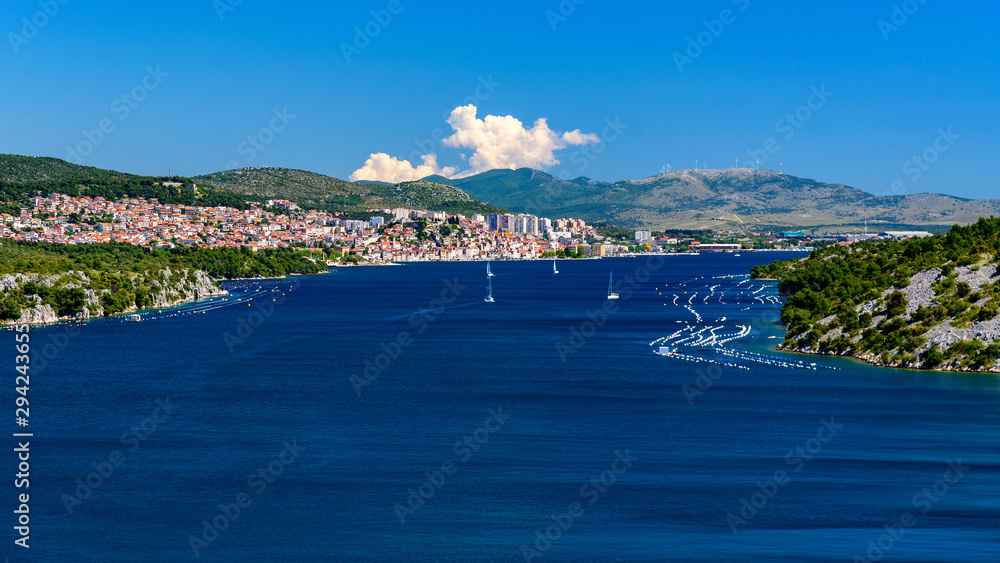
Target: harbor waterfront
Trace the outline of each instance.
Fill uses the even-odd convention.
[[[777,320],[782,301],[773,282],[748,279],[751,267],[802,253],[704,253],[679,260],[663,256],[558,261],[510,261],[478,262],[414,263],[392,268],[343,268],[333,275],[223,282],[228,300],[203,300],[142,318],[32,328],[32,424],[31,556],[45,561],[723,561],[997,561],[1000,557],[999,378],[994,374],[918,372],[871,367],[852,359],[788,354],[773,349],[784,334]],[[14,332],[3,332],[8,364],[15,364]],[[15,489],[8,489],[6,506],[17,507]]]

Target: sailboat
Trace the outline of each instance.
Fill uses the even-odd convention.
[[[494,303],[495,301],[492,294],[492,281],[490,277],[488,277],[488,293],[485,299],[484,298],[484,302],[489,303]]]
[[[490,266],[490,262],[488,262],[487,265],[487,277],[493,277],[494,275],[491,271]]]
[[[609,283],[608,294],[607,299],[611,300],[614,299],[619,299],[619,295],[613,291],[613,272],[610,273],[609,279]]]
[[[554,258],[553,263],[553,274],[558,274],[559,272],[556,267],[556,262]]]

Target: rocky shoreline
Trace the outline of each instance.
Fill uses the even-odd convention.
[[[132,314],[140,309],[135,304],[112,315],[107,315],[101,298],[112,293],[109,289],[94,290],[90,288],[92,280],[85,272],[72,271],[55,275],[32,274],[9,274],[0,276],[0,294],[23,287],[29,283],[48,288],[81,289],[85,296],[83,311],[70,316],[60,315],[38,295],[25,296],[34,302],[34,306],[22,309],[19,319],[0,321],[0,325],[45,325],[68,321],[84,321],[94,318]],[[186,269],[173,270],[166,268],[159,273],[159,278],[149,282],[151,303],[146,305],[144,309],[160,309],[173,307],[208,297],[229,295],[215,280],[203,271]],[[135,279],[139,274],[132,274],[130,278]]]
[[[814,356],[839,357],[855,359],[876,367],[929,372],[977,373],[982,374],[1000,373],[1000,367],[996,366],[989,369],[973,369],[966,367],[949,365],[945,366],[937,366],[933,368],[923,367],[922,363],[919,365],[883,362],[880,356],[870,353],[856,354],[849,352],[841,354],[830,352],[824,352],[808,348],[798,348],[786,346],[781,343],[776,346],[776,350],[788,353],[793,353]]]
[[[852,350],[841,352],[820,350],[818,345],[844,337],[849,338],[853,344],[861,339],[860,335],[850,336],[835,322],[836,316],[831,315],[818,321],[815,325],[822,328],[825,332],[815,347],[787,345],[789,341],[795,342],[806,334],[794,335],[776,348],[783,351],[806,354],[855,358],[876,366],[903,369],[976,373],[1000,373],[1000,358],[991,366],[982,366],[976,369],[956,363],[927,365],[924,354],[932,349],[946,351],[955,344],[972,341],[977,341],[987,346],[1000,342],[1000,315],[987,320],[975,320],[955,326],[955,318],[948,318],[926,329],[922,336],[926,341],[910,353],[906,359],[895,358],[891,355],[868,352],[857,353]],[[906,311],[899,316],[908,326],[919,323],[913,317],[918,310],[933,308],[938,297],[934,285],[950,277],[945,275],[940,268],[932,268],[911,276],[907,287],[886,289],[879,299],[871,300],[854,308],[859,315],[871,315],[870,327],[879,328],[880,324],[889,320],[883,305],[892,293],[899,291],[906,298]],[[1000,269],[994,264],[953,267],[951,278],[953,282],[967,284],[972,296],[997,281]],[[992,301],[992,297],[984,296],[971,303],[976,307],[983,307]]]

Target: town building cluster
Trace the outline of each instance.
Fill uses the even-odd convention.
[[[580,252],[600,256],[625,251],[627,247],[608,244],[586,244],[597,236],[595,229],[576,219],[551,220],[530,215],[476,215],[471,218],[434,211],[403,209],[369,210],[373,216],[368,220],[347,219],[334,212],[300,210],[294,203],[283,200],[268,200],[265,207],[252,205],[246,210],[223,207],[201,207],[162,203],[155,199],[130,198],[112,201],[97,197],[73,197],[53,193],[48,197],[34,197],[31,208],[22,208],[19,216],[0,214],[0,236],[18,241],[81,244],[117,242],[167,249],[183,245],[210,247],[249,247],[254,250],[292,246],[311,248],[332,248],[345,254],[351,253],[373,262],[540,258],[544,252]],[[274,213],[270,208],[296,212],[292,214]]]
[[[31,199],[31,208],[22,208],[19,215],[0,214],[0,237],[19,241],[79,244],[119,242],[164,249],[180,246],[272,248],[295,246],[315,249],[328,248],[372,262],[508,259],[535,259],[552,252],[604,256],[628,252],[630,247],[604,240],[593,227],[577,219],[547,219],[528,214],[454,215],[439,211],[404,209],[372,209],[367,220],[349,219],[336,212],[301,210],[294,202],[274,199],[242,210],[226,207],[203,207],[161,203],[155,199],[129,198],[113,201],[97,197],[72,197],[58,193]],[[634,232],[634,245],[648,251],[680,250],[738,252],[754,240],[764,240],[770,248],[808,248],[811,243],[847,244],[875,238],[905,238],[929,236],[928,232],[893,231],[875,235],[855,233],[828,237],[810,237],[801,232],[753,233],[722,231],[712,234],[707,242],[684,237],[654,236],[651,230]]]

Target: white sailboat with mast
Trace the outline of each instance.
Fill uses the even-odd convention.
[[[559,272],[556,267],[556,261],[557,260],[553,259],[553,274],[558,274]]]
[[[490,263],[488,260],[487,267],[487,277],[492,277],[495,275],[491,272]]]
[[[490,303],[494,303],[495,301],[492,292],[492,281],[491,277],[488,277],[488,293],[483,302]]]
[[[619,295],[613,291],[613,272],[611,272],[609,276],[609,283],[608,294],[607,299],[611,300],[615,300],[619,299]]]

